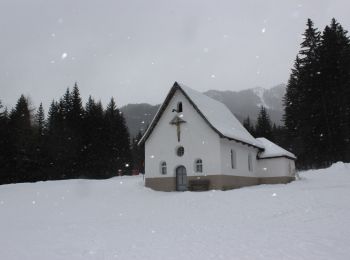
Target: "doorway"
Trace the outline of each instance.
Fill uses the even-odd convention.
[[[187,179],[186,168],[183,166],[178,166],[176,169],[176,190],[179,191],[187,191]]]

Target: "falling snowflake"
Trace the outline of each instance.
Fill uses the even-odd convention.
[[[276,197],[277,195],[278,194],[274,193],[273,192],[272,197]]]
[[[64,52],[61,56],[62,61],[63,60],[67,58],[68,54]]]
[[[262,28],[261,32],[264,33],[266,32],[266,28],[264,28],[266,27]]]
[[[215,78],[216,77],[213,73],[211,76],[211,78]]]

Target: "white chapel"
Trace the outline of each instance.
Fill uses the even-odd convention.
[[[166,191],[179,191],[203,189],[218,189],[223,190],[261,184],[287,183],[295,179],[295,162],[296,158],[293,154],[264,138],[254,138],[242,125],[224,104],[186,86],[175,82],[140,142],[145,144],[145,185],[155,190]]]

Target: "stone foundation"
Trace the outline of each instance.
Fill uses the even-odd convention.
[[[262,178],[254,177],[233,176],[227,175],[209,175],[200,177],[194,176],[187,176],[188,183],[191,180],[200,178],[201,179],[205,179],[210,181],[209,189],[226,190],[238,188],[255,185],[264,184],[285,184],[295,180],[295,178],[290,176],[272,177],[260,177]],[[161,177],[159,178],[145,178],[145,186],[153,189],[159,191],[176,191],[176,177]]]

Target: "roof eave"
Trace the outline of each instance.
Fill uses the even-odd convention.
[[[277,155],[279,156],[274,156],[262,157],[258,157],[259,160],[267,159],[282,158],[287,158],[295,161],[297,159],[296,157],[292,157],[287,155]]]
[[[231,141],[234,141],[240,143],[244,145],[248,145],[247,146],[256,148],[260,150],[260,151],[264,151],[265,149],[262,147],[251,144],[237,139],[223,135],[224,134],[219,133],[219,134],[221,138],[225,138]]]

